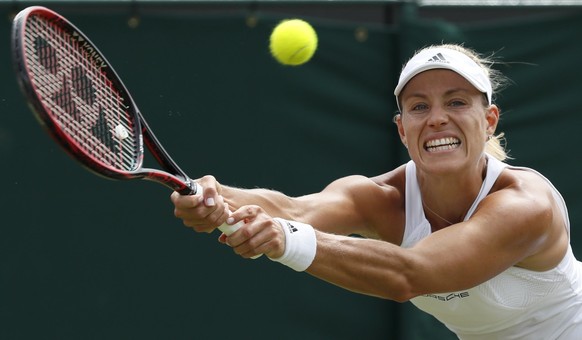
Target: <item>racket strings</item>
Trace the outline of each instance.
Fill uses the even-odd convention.
[[[67,136],[74,141],[82,152],[109,167],[119,171],[131,171],[140,166],[141,142],[135,131],[134,117],[124,99],[95,59],[95,49],[81,39],[76,39],[56,24],[40,16],[31,16],[26,22],[24,49],[29,76],[37,91],[39,98],[49,113],[50,117]]]

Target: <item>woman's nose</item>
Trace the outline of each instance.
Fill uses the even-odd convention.
[[[427,124],[431,126],[436,127],[444,125],[448,122],[448,113],[444,110],[441,108],[435,107],[434,106],[430,112],[428,119]]]

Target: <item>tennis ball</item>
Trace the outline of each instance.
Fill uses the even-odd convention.
[[[274,58],[282,64],[295,66],[303,64],[310,60],[316,50],[318,41],[316,32],[309,23],[300,19],[288,19],[280,22],[274,29],[270,37],[270,51]]]

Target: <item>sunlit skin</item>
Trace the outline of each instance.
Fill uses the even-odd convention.
[[[494,134],[499,118],[499,111],[495,105],[488,105],[480,92],[458,74],[445,70],[430,70],[417,75],[407,84],[400,97],[402,112],[396,119],[398,131],[417,167],[417,174],[423,200],[439,217],[424,210],[434,232],[410,248],[401,248],[406,219],[405,198],[406,166],[402,165],[376,177],[349,176],[335,180],[320,192],[298,197],[290,197],[279,192],[263,189],[241,189],[220,185],[212,175],[197,180],[204,188],[204,197],[172,195],[176,215],[188,226],[199,232],[210,232],[231,217],[231,223],[244,220],[245,226],[228,237],[221,235],[220,241],[232,247],[235,253],[245,258],[260,254],[273,258],[281,256],[285,249],[285,235],[273,216],[310,224],[316,228],[317,248],[316,257],[306,272],[321,279],[352,291],[399,301],[406,301],[421,294],[457,291],[470,288],[494,277],[513,265],[537,271],[549,270],[560,262],[568,246],[568,239],[561,214],[553,199],[549,186],[535,173],[514,169],[505,169],[469,220],[462,220],[480,190],[486,170],[486,159],[483,154],[487,136]],[[434,145],[443,138],[449,145]],[[357,233],[365,238],[348,237]]]
[[[441,69],[422,72],[411,79],[401,93],[400,100],[402,113],[396,117],[396,121],[402,142],[408,148],[410,156],[417,166],[417,173],[425,204],[445,219],[455,223],[461,220],[479,191],[484,174],[485,160],[483,156],[484,142],[488,136],[494,134],[499,118],[499,111],[496,105],[488,105],[484,96],[464,78],[453,71]],[[462,194],[448,197],[441,194],[443,192],[457,192]],[[439,147],[438,141],[446,140],[447,144]],[[443,225],[444,221],[437,221],[432,225]]]

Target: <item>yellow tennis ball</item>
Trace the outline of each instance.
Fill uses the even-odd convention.
[[[298,19],[289,19],[281,22],[275,27],[270,37],[270,49],[271,53],[276,60],[285,65],[290,65],[295,66],[303,64],[310,60],[314,54],[317,48],[318,39],[315,31],[311,25],[305,21]]]

